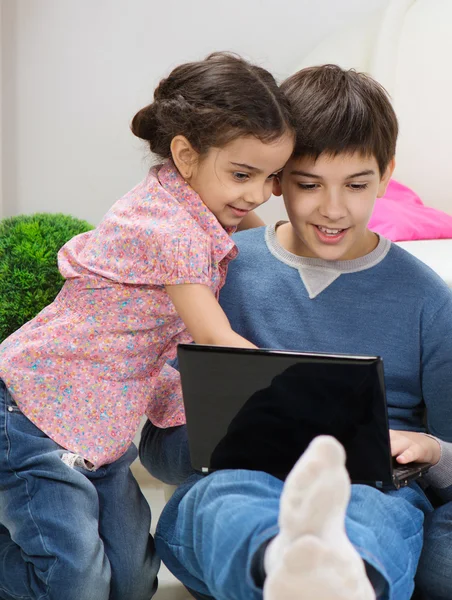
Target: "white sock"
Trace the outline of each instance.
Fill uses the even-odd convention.
[[[366,575],[364,563],[348,539],[345,530],[345,515],[350,495],[350,481],[345,466],[345,453],[343,448],[333,437],[319,436],[312,442],[287,477],[281,497],[279,520],[280,532],[269,545],[264,555],[264,563],[267,576],[264,587],[264,600],[375,600],[375,593]]]

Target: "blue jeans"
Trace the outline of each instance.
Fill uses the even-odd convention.
[[[424,529],[424,545],[418,569],[417,584],[429,600],[450,600],[452,596],[452,501],[431,512],[426,518]]]
[[[159,564],[149,532],[151,517],[149,507],[130,471],[130,465],[138,453],[133,446],[117,461],[93,471],[77,466],[72,467],[61,460],[66,451],[37,428],[22,413],[0,380],[0,529],[0,598],[5,600],[149,600],[155,593]]]
[[[141,462],[151,474],[155,478],[167,484],[178,485],[183,482],[194,473],[191,463],[188,442],[186,426],[179,426],[162,429],[153,425],[151,421],[147,420],[142,430],[139,448],[139,456]]]
[[[266,543],[276,535],[280,496],[283,484],[280,480],[261,472],[241,470],[225,470],[203,477],[194,474],[176,491],[164,510],[157,527],[156,544],[160,556],[171,571],[189,588],[200,594],[220,600],[262,600],[261,584],[254,579],[254,560]],[[346,521],[348,536],[366,563],[370,578],[380,599],[391,600],[408,600],[413,593],[414,579],[423,541],[423,516],[431,513],[432,507],[416,483],[409,487],[384,493],[368,486],[354,485]],[[184,451],[169,444],[165,449],[165,430],[151,431],[153,426],[149,425],[140,444],[140,455],[145,466],[155,474],[174,457],[174,464],[179,467],[171,473],[174,484],[190,467],[180,456],[186,456],[186,435],[184,427],[170,435],[177,438]],[[160,449],[161,464],[156,451]]]
[[[240,470],[225,470],[203,477],[195,475],[179,488],[165,508],[157,527],[156,546],[161,558],[172,572],[188,587],[202,594],[212,595],[216,600],[262,600],[262,589],[253,578],[252,567],[254,557],[261,547],[276,535],[280,496],[283,482],[263,472]],[[349,538],[369,567],[372,581],[380,599],[408,600],[414,591],[414,578],[422,546],[424,514],[428,514],[432,507],[418,486],[414,484],[395,492],[383,493],[369,486],[354,485],[346,521],[346,527]]]

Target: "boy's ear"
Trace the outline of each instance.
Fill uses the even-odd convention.
[[[187,138],[181,135],[177,135],[171,140],[170,148],[173,161],[179,172],[186,181],[189,181],[193,174],[198,162],[199,154],[193,147]]]
[[[282,191],[281,182],[282,172],[273,179],[273,187],[272,191],[273,195],[277,196],[281,196],[282,195]]]
[[[381,198],[385,194],[387,186],[395,168],[395,158],[393,157],[389,163],[387,168],[380,181],[378,190],[377,197]]]

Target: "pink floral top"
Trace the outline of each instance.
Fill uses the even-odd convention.
[[[152,169],[146,179],[116,203],[95,230],[76,236],[61,249],[58,256],[60,270],[66,281],[57,299],[0,345],[0,375],[23,413],[37,426],[58,444],[92,462],[96,467],[120,458],[130,444],[144,413],[160,428],[185,423],[178,374],[164,363],[175,356],[177,344],[191,339],[165,290],[164,285],[191,283],[208,285],[217,296],[225,280],[228,262],[237,255],[237,250],[229,234],[202,202],[200,198],[181,177],[172,162],[168,162]]]

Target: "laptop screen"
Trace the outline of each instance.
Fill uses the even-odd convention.
[[[202,472],[220,469],[247,469],[265,471],[283,480],[313,438],[322,434],[332,435],[343,444],[347,455],[347,466],[352,482],[391,483],[391,463],[382,360],[377,357],[356,357],[226,348],[195,345],[179,345],[178,352],[192,466]]]

